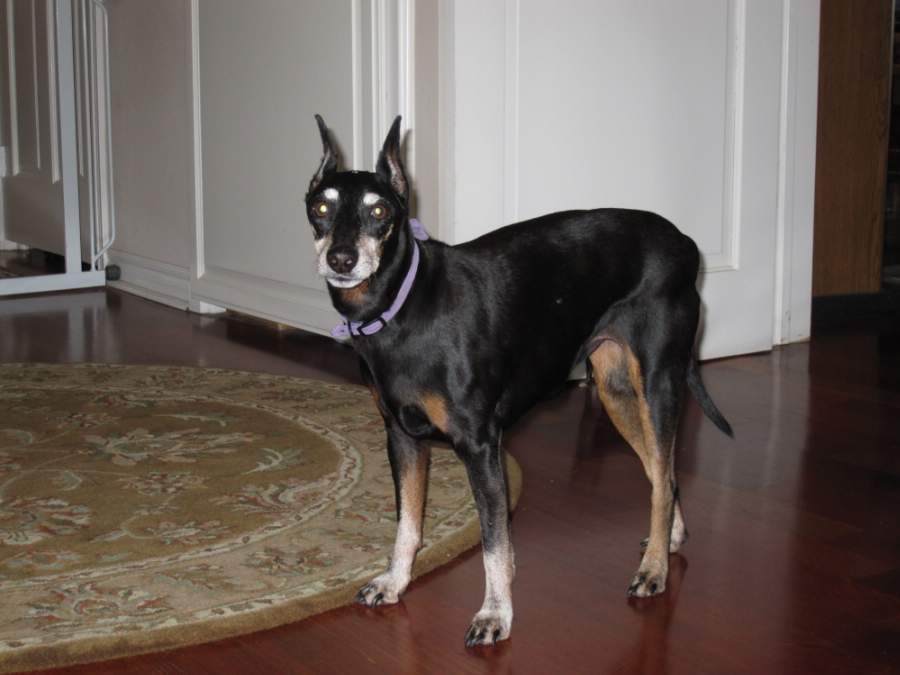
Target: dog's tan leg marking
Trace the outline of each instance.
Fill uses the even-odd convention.
[[[449,419],[446,399],[440,395],[432,392],[427,392],[420,396],[420,403],[428,418],[435,427],[445,434],[448,433],[449,425]]]
[[[429,448],[423,445],[413,460],[405,468],[401,477],[399,519],[393,553],[388,570],[374,579],[359,591],[358,601],[370,606],[396,603],[410,582],[413,563],[422,542],[422,530],[429,458]]]
[[[650,410],[645,397],[643,376],[638,360],[631,350],[611,340],[606,340],[590,357],[600,398],[612,422],[639,457],[652,487],[650,532],[643,558],[629,588],[630,594],[644,597],[660,593],[665,589],[669,551],[678,548],[683,541],[685,530],[680,509],[675,510],[673,490],[674,481],[673,462],[674,439],[670,439],[662,446],[653,425]]]

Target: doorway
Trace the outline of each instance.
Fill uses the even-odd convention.
[[[813,266],[813,330],[818,325],[851,319],[861,314],[900,312],[900,87],[891,86],[900,66],[894,39],[896,23],[893,0],[853,2],[842,0],[821,0],[821,12],[815,214]]]

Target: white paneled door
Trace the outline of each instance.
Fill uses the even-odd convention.
[[[539,0],[510,0],[487,5],[473,0],[458,0],[445,13],[443,31],[453,31],[444,43],[456,45],[443,77],[452,77],[454,102],[446,114],[453,168],[444,213],[449,238],[462,242],[502,224],[568,208],[624,207],[652,210],[670,219],[698,243],[704,259],[701,283],[706,315],[701,353],[704,358],[769,349],[773,344],[780,191],[784,152],[783,59],[790,16],[783,2],[732,0],[683,0],[671,3],[627,0],[568,0],[550,3]]]

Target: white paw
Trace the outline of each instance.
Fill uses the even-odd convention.
[[[374,607],[383,604],[394,604],[399,601],[399,597],[405,589],[407,584],[398,582],[392,574],[388,572],[377,577],[360,589],[356,597],[356,602],[370,607]]]
[[[482,609],[474,617],[465,637],[465,643],[468,648],[477,645],[492,645],[509,637],[511,628],[512,618],[512,610],[492,609],[488,610]]]

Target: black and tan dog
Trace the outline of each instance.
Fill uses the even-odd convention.
[[[374,173],[338,171],[337,156],[323,120],[316,116],[325,152],[307,195],[307,214],[314,231],[320,273],[325,277],[334,306],[347,320],[340,330],[350,335],[386,425],[389,457],[395,483],[399,523],[390,568],[359,591],[358,601],[370,606],[396,602],[410,581],[411,567],[420,544],[428,457],[427,439],[448,440],[465,464],[479,513],[486,577],[485,597],[466,634],[466,645],[491,644],[509,636],[513,612],[511,594],[515,560],[509,532],[507,492],[500,443],[502,431],[551,390],[563,385],[575,362],[587,358],[608,416],[640,458],[652,486],[650,530],[642,560],[627,590],[631,596],[651,596],[665,591],[669,552],[677,551],[687,537],[673,469],[673,449],[685,383],[713,422],[727,434],[732,432],[703,387],[693,350],[701,301],[695,288],[699,259],[696,244],[665,219],[648,212],[617,209],[560,212],[501,228],[470,242],[454,246],[423,238],[408,213],[409,185],[400,156],[400,117],[389,131]]]

